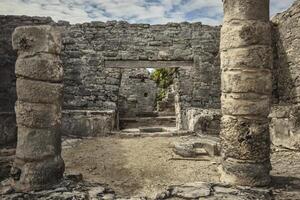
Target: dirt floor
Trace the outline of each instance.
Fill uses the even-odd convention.
[[[165,138],[139,138],[125,139],[113,137],[107,138],[98,138],[79,140],[68,140],[64,143],[63,156],[66,166],[66,172],[79,173],[83,173],[84,179],[108,184],[113,189],[119,194],[125,196],[130,196],[141,195],[151,197],[168,186],[172,185],[199,181],[210,182],[219,182],[219,177],[217,172],[218,162],[218,158],[202,157],[209,161],[193,160],[177,160],[178,156],[173,153],[172,148],[172,143],[179,140],[179,137]],[[280,197],[285,199],[287,194],[283,197],[279,196],[282,190],[287,190],[291,191],[291,196],[295,195],[293,191],[300,191],[300,152],[293,152],[280,149],[274,149],[272,156],[274,183],[275,193]]]

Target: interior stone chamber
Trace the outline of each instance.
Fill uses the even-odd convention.
[[[232,113],[236,111],[238,120],[240,115],[251,115],[238,103],[227,103],[223,93],[228,93],[234,99],[240,99],[239,93],[250,93],[259,91],[258,97],[267,96],[269,100],[252,104],[261,118],[257,120],[247,119],[244,124],[260,124],[261,129],[270,129],[271,141],[275,144],[298,150],[300,143],[299,124],[298,65],[299,43],[295,40],[298,36],[300,1],[295,1],[294,5],[282,14],[278,14],[270,22],[268,12],[268,0],[258,1],[254,5],[250,1],[226,0],[224,4],[225,13],[224,26],[210,26],[199,23],[169,23],[164,25],[132,24],[122,21],[95,22],[79,24],[70,24],[64,21],[54,22],[51,18],[20,16],[0,16],[0,95],[0,148],[15,148],[17,141],[17,127],[19,133],[31,132],[30,128],[41,129],[50,127],[22,127],[17,119],[22,117],[17,113],[24,108],[20,103],[23,97],[31,104],[46,103],[41,101],[50,101],[55,104],[55,95],[47,99],[40,99],[31,94],[31,77],[38,74],[47,75],[43,73],[29,74],[17,67],[25,63],[39,62],[39,66],[52,67],[56,61],[61,63],[64,76],[56,80],[54,76],[40,84],[54,84],[63,85],[62,90],[48,88],[47,92],[55,94],[63,94],[61,112],[61,133],[66,135],[85,136],[101,136],[114,133],[119,123],[119,96],[123,69],[155,67],[178,67],[178,78],[175,108],[176,112],[176,126],[178,130],[189,130],[206,134],[219,135],[220,129],[226,130],[225,126],[220,126],[220,122],[232,124]],[[35,52],[25,46],[12,49],[12,33],[18,27],[38,27],[42,27],[47,24],[50,29],[54,29],[60,33],[61,48],[58,52]],[[266,148],[250,153],[238,151],[228,151],[224,148],[223,154],[234,159],[257,161],[253,156],[261,156],[260,152],[266,152],[261,159],[268,162],[268,153]],[[248,63],[254,67],[259,65],[262,69],[261,73],[256,70],[249,74],[239,70],[232,72],[222,71],[229,66],[244,66]],[[242,85],[238,83],[234,84],[235,76],[245,80],[258,80],[259,84]],[[51,159],[59,160],[60,146],[55,146]],[[3,179],[7,174],[7,164],[1,167],[0,175]],[[258,184],[255,180],[239,184],[252,185],[265,185],[268,181]],[[260,169],[268,174],[269,166],[264,166]],[[24,165],[24,161],[15,162],[15,166]],[[226,146],[235,142],[242,143],[233,138]],[[264,140],[267,146],[271,143],[266,136]],[[62,173],[62,160],[58,172]],[[223,117],[221,121],[221,98]],[[235,169],[244,168],[234,164]],[[236,14],[232,19],[231,9]],[[231,55],[236,55],[237,59],[232,59]],[[26,58],[17,60],[17,56]],[[39,108],[32,105],[32,110]],[[261,133],[254,141],[261,138]],[[46,111],[41,108],[38,113]],[[220,47],[220,36],[223,40]],[[35,56],[27,54],[31,51]],[[240,132],[245,130],[237,127]],[[54,117],[58,115],[47,113]],[[229,141],[228,137],[222,141]],[[266,122],[269,116],[270,123]],[[24,184],[20,187],[27,188]]]

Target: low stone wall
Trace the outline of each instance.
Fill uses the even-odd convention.
[[[220,130],[220,126],[221,110],[219,109],[207,109],[193,108],[189,108],[187,112],[188,125],[188,129],[197,133],[202,134],[215,135],[219,135]]]
[[[116,118],[116,112],[113,110],[100,111],[84,110],[63,110],[62,129],[62,134],[64,135],[80,137],[100,136],[104,136],[108,134],[117,127]]]
[[[284,106],[273,106],[272,110],[269,116],[271,120],[270,127],[270,132],[272,143],[277,146],[280,146],[292,149],[300,149],[300,120],[299,116],[300,112],[300,106],[294,106],[286,105]]]

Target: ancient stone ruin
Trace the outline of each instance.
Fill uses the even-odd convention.
[[[222,26],[210,26],[199,23],[169,23],[164,25],[130,24],[124,21],[93,22],[80,24],[70,24],[65,21],[54,22],[51,18],[20,16],[0,16],[0,139],[0,191],[3,199],[122,199],[127,198],[148,199],[300,199],[300,158],[299,73],[299,53],[300,1],[296,0],[292,7],[269,20],[269,0],[224,0],[224,20]],[[166,69],[172,79],[163,92],[157,80],[153,79],[153,71]]]

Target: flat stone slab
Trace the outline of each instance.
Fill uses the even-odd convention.
[[[142,132],[152,133],[155,132],[161,132],[165,131],[164,128],[160,127],[141,127],[138,129]]]
[[[177,131],[175,127],[156,127],[158,128],[157,130],[161,128],[164,130],[162,131],[154,132],[140,131],[140,129],[136,128],[124,129],[120,131],[116,132],[112,132],[112,135],[116,135],[122,137],[120,138],[125,138],[144,137],[166,137],[181,136],[185,136],[193,134],[193,132],[187,131]]]

